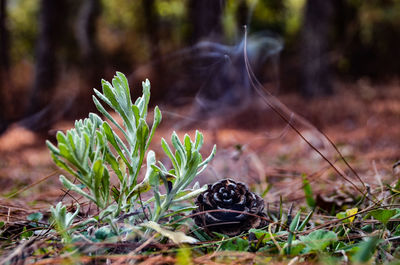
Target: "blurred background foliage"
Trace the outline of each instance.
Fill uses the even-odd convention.
[[[340,66],[346,65],[344,72],[351,70],[352,73],[367,74],[373,74],[372,71],[366,73],[349,62],[357,62],[356,58],[367,51],[371,52],[369,60],[371,65],[375,64],[377,74],[382,74],[381,67],[374,63],[372,58],[377,58],[383,61],[392,61],[391,54],[398,50],[400,35],[400,1],[391,0],[373,0],[369,1],[355,0],[339,0],[342,9],[347,9],[339,14],[337,27],[345,27],[348,35],[342,35],[335,40],[339,46],[343,42],[351,42],[349,49],[344,51],[346,56],[343,57]],[[143,63],[150,59],[151,44],[145,35],[148,35],[142,1],[117,0],[111,1],[101,0],[102,12],[98,20],[98,40],[105,53],[114,54],[119,49],[127,49],[130,61]],[[295,45],[301,31],[303,11],[306,0],[247,0],[247,9],[252,9],[249,27],[251,31],[257,31],[268,30],[279,34],[284,37],[286,46]],[[10,56],[14,65],[25,59],[33,61],[35,42],[38,36],[38,20],[40,1],[34,0],[13,0],[8,2],[7,10],[8,14],[7,24],[10,34]],[[156,0],[154,4],[154,11],[159,20],[160,32],[160,38],[163,42],[162,51],[166,53],[186,46],[190,29],[187,7],[189,0]],[[222,17],[226,39],[233,42],[242,36],[242,32],[238,32],[237,23],[237,14],[242,6],[240,1],[228,0]]]
[[[155,100],[165,100],[166,90],[173,90],[170,72],[175,66],[168,57],[203,40],[207,40],[227,45],[239,45],[243,37],[243,25],[247,24],[250,34],[264,32],[282,40],[284,48],[279,60],[281,92],[296,91],[310,98],[333,93],[328,83],[336,79],[354,80],[364,77],[379,81],[398,77],[400,70],[400,1],[392,0],[183,0],[144,0],[140,1],[122,0],[60,0],[54,5],[48,0],[1,0],[1,95],[0,132],[13,122],[32,116],[47,108],[60,94],[72,96],[74,102],[65,103],[59,117],[84,115],[90,108],[84,102],[89,99],[92,87],[98,87],[100,78],[110,79],[116,70],[131,74],[131,79],[134,83],[144,77],[150,76],[158,88],[153,91]],[[32,128],[46,128],[37,124],[42,118],[36,115],[37,120]],[[319,64],[316,68],[310,67],[317,59]],[[185,72],[185,66],[174,70]],[[193,95],[197,89],[192,89]]]

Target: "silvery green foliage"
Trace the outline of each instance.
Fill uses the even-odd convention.
[[[109,121],[104,121],[98,115],[91,113],[88,118],[76,122],[75,127],[65,133],[57,132],[57,146],[46,141],[54,162],[61,168],[77,179],[79,183],[75,183],[61,174],[60,180],[65,187],[85,197],[96,204],[101,211],[98,219],[107,221],[114,231],[118,230],[114,221],[123,214],[127,214],[140,211],[142,215],[130,215],[138,218],[144,216],[143,204],[139,202],[140,194],[152,190],[154,194],[154,204],[149,201],[144,203],[151,216],[151,220],[157,222],[160,218],[165,217],[169,208],[173,205],[196,196],[206,188],[195,185],[193,189],[186,189],[192,182],[195,176],[202,172],[215,154],[215,146],[210,156],[203,161],[200,151],[203,141],[203,135],[197,131],[194,142],[186,135],[182,144],[177,135],[173,133],[171,140],[176,153],[173,153],[163,138],[162,145],[166,155],[170,158],[174,168],[169,170],[161,163],[157,162],[154,151],[148,149],[156,129],[160,123],[162,117],[159,108],[155,106],[153,121],[151,127],[147,123],[148,106],[150,98],[150,83],[147,79],[143,84],[143,94],[133,103],[131,99],[129,86],[126,77],[121,73],[117,72],[111,83],[102,79],[102,92],[94,90],[93,100],[97,108]],[[122,124],[118,123],[106,109],[105,105],[113,109],[122,118]],[[146,170],[144,178],[139,184],[137,180],[146,156],[147,166],[141,170]],[[111,186],[110,181],[110,174],[115,174],[118,178],[118,187]],[[166,194],[161,194],[159,187],[160,183],[164,184],[166,188]],[[189,211],[193,208],[188,207],[176,212]]]
[[[54,225],[56,229],[62,236],[65,242],[66,241],[70,241],[71,237],[71,233],[73,232],[73,228],[72,227],[74,219],[77,215],[79,212],[79,205],[74,213],[71,213],[67,211],[66,206],[63,206],[61,202],[60,202],[55,206],[57,207],[51,207],[50,209],[53,222]]]
[[[106,144],[104,135],[99,129],[103,121],[95,114],[90,114],[89,118],[75,122],[75,128],[70,130],[65,134],[59,131],[57,134],[57,147],[47,141],[47,145],[51,151],[52,158],[57,165],[78,179],[81,185],[74,184],[62,174],[59,179],[65,187],[72,190],[94,202],[100,208],[104,208],[109,202],[109,172],[104,163],[105,157],[109,150]],[[83,189],[87,188],[88,192]]]
[[[80,210],[79,205],[74,213],[67,212],[66,207],[65,205],[64,207],[60,201],[56,206],[57,207],[51,207],[50,210],[56,226],[58,230],[59,229],[66,231],[72,226],[74,218],[76,217]]]
[[[160,161],[157,167],[154,163],[150,169],[154,171],[150,174],[149,181],[154,193],[155,203],[155,210],[152,216],[152,221],[158,222],[160,218],[164,215],[171,205],[186,199],[194,197],[207,189],[207,184],[201,188],[194,187],[195,189],[188,192],[185,188],[194,180],[195,176],[201,173],[206,167],[209,162],[213,157],[216,151],[216,147],[215,144],[210,156],[203,161],[200,151],[203,144],[203,136],[200,132],[196,131],[195,141],[192,141],[188,135],[185,134],[183,144],[180,140],[175,132],[172,134],[171,141],[175,150],[174,154],[163,137],[162,142],[162,147],[172,163],[174,169],[168,170]],[[167,192],[165,196],[161,196],[158,186],[161,180],[164,184]]]
[[[94,223],[97,221],[93,218],[89,218],[78,224],[73,225],[75,217],[78,215],[80,208],[77,204],[77,208],[74,213],[68,212],[65,206],[60,202],[55,207],[51,207],[50,209],[52,222],[56,229],[63,237],[64,241],[69,241],[71,238],[71,234],[76,230],[90,223]]]

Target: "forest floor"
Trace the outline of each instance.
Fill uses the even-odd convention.
[[[201,184],[228,177],[256,185],[254,189],[260,193],[269,185],[273,186],[264,199],[270,203],[277,203],[280,195],[286,201],[295,201],[303,198],[301,173],[310,176],[314,193],[326,194],[341,186],[350,186],[333,171],[331,167],[296,134],[288,126],[274,118],[275,114],[269,108],[259,109],[252,108],[224,122],[193,123],[189,127],[201,130],[205,135],[205,152],[209,151],[215,142],[219,149],[210,169],[199,180]],[[361,81],[355,84],[341,84],[335,96],[309,101],[295,95],[285,95],[278,97],[284,104],[328,135],[365,183],[374,186],[395,181],[398,176],[392,169],[396,161],[400,159],[400,88],[398,83],[394,82],[384,85],[372,85],[366,82]],[[32,212],[49,209],[64,193],[57,177],[63,173],[56,168],[45,145],[45,138],[16,125],[10,128],[0,138],[0,220],[17,220]],[[186,133],[193,134],[195,129],[183,129],[178,125],[181,114],[189,113],[189,106],[173,109],[169,108],[163,118],[163,122],[152,143],[158,157],[162,158],[163,154],[160,147],[160,137],[168,138],[173,130],[177,130],[179,135]],[[334,162],[338,155],[315,129],[299,124],[300,132],[330,159]],[[56,130],[66,130],[73,126],[73,122],[63,121],[54,125],[54,130],[49,133],[54,136]],[[356,177],[349,174],[351,180],[358,186],[363,186]],[[338,167],[348,174],[350,170],[337,162]]]
[[[169,141],[172,131],[176,130],[180,138],[186,133],[193,136],[197,128],[205,134],[204,153],[209,153],[213,145],[217,143],[217,153],[209,167],[197,179],[201,184],[210,183],[229,177],[249,184],[252,190],[263,196],[268,209],[289,211],[291,203],[295,209],[304,208],[306,191],[303,177],[306,176],[311,185],[316,204],[323,213],[328,213],[332,202],[339,205],[340,200],[346,201],[349,197],[353,198],[368,187],[367,191],[377,191],[384,197],[384,187],[392,187],[400,176],[400,166],[394,167],[400,156],[400,86],[398,82],[382,85],[372,85],[365,81],[360,81],[354,84],[342,83],[337,86],[337,93],[331,97],[307,100],[293,94],[279,95],[279,99],[292,111],[286,111],[291,122],[301,135],[297,134],[287,123],[279,119],[273,110],[255,98],[253,103],[243,111],[235,113],[231,112],[229,117],[214,113],[208,121],[201,121],[202,113],[193,113],[192,106],[177,107],[161,106],[163,121],[154,138],[151,147],[156,153],[156,157],[168,167],[168,163],[160,145],[161,136]],[[35,134],[17,125],[11,126],[0,138],[0,220],[2,224],[25,223],[29,214],[40,212],[47,216],[50,206],[54,206],[58,201],[79,201],[83,199],[65,191],[59,181],[58,176],[66,173],[59,170],[53,163],[45,143],[46,138],[54,141],[57,130],[65,131],[73,127],[73,121],[59,121],[46,136]],[[258,258],[265,258],[265,262],[271,258],[248,252],[219,252],[220,244],[214,252],[204,255],[193,256],[193,263],[198,264],[218,264],[214,262],[221,255],[222,263],[233,258],[237,264],[255,263]],[[138,257],[146,264],[172,264],[176,261],[173,255],[153,254]],[[339,221],[339,217],[323,215],[319,212],[316,218],[329,225],[329,219]],[[120,258],[129,260],[130,256],[111,256],[106,259]],[[231,250],[228,243],[222,250]],[[86,258],[90,260],[89,256],[81,256],[83,263]],[[312,255],[304,256],[304,262]],[[51,262],[56,261],[57,257],[46,262]],[[335,144],[330,144],[329,139]]]

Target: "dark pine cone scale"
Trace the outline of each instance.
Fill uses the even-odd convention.
[[[204,212],[206,213],[196,215],[192,218],[199,227],[203,227],[208,232],[216,232],[231,236],[235,236],[247,231],[252,228],[259,228],[267,226],[266,215],[263,211],[264,207],[264,202],[262,198],[256,194],[249,191],[247,186],[243,183],[235,181],[231,179],[225,179],[208,186],[208,189],[197,197],[195,204],[199,207],[193,213],[199,213]],[[240,211],[241,213],[225,211],[223,210],[231,210]],[[220,211],[207,212],[210,210],[222,210]]]

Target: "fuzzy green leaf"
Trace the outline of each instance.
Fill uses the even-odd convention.
[[[336,242],[338,239],[337,235],[334,232],[326,230],[318,230],[311,232],[309,235],[305,236],[300,236],[300,241],[304,243],[311,251],[315,251],[320,252],[326,249],[332,242]]]
[[[374,210],[369,213],[372,216],[377,220],[386,226],[389,221],[397,212],[395,209],[376,209],[378,210]]]

